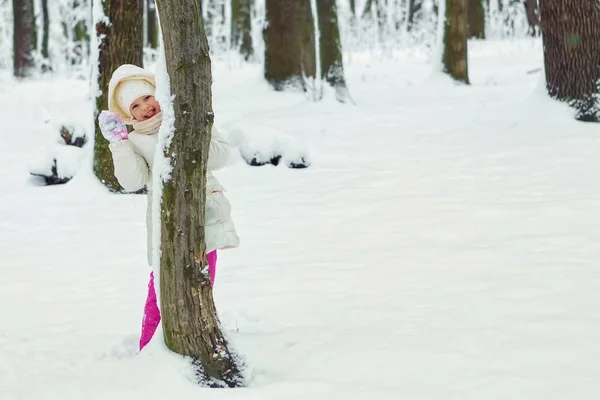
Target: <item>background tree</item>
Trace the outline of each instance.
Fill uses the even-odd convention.
[[[576,118],[583,121],[591,121],[598,122],[600,118],[600,7],[597,0],[580,0],[574,2],[567,0],[541,0],[540,4],[547,91],[552,97],[567,102],[577,110]]]
[[[251,16],[251,12],[252,0],[231,0],[231,47],[238,50],[247,62],[253,55],[252,33]]]
[[[467,12],[468,16],[468,37],[470,38],[485,39],[485,10],[483,2],[486,0],[468,0],[468,8]]]
[[[538,0],[524,0],[524,5],[526,12],[528,22],[529,26],[529,34],[532,36],[536,36],[539,34],[540,16],[540,12],[538,2]]]
[[[176,94],[173,104],[175,118],[173,139],[165,153],[171,160],[171,179],[163,184],[161,211],[161,239],[160,284],[162,319],[165,343],[173,352],[194,358],[209,385],[218,387],[220,381],[231,387],[242,385],[235,357],[230,353],[227,343],[222,333],[214,304],[206,260],[204,228],[205,224],[206,178],[208,155],[213,121],[211,60],[197,0],[157,0],[171,94]]]
[[[320,55],[322,79],[329,83],[336,91],[336,98],[341,102],[346,102],[349,98],[344,75],[342,51],[338,21],[336,0],[316,0],[320,35]]]
[[[114,70],[123,64],[133,64],[141,67],[143,63],[143,0],[101,0],[104,13],[108,20],[100,19],[97,23],[96,28],[99,42],[98,79],[98,86],[101,92],[96,98],[96,108],[94,117],[96,124],[94,151],[94,163],[93,170],[98,179],[110,190],[114,192],[122,192],[122,189],[115,177],[112,156],[108,146],[108,142],[103,138],[97,122],[97,116],[101,110],[107,109],[108,103],[108,83]]]
[[[266,26],[263,32],[265,47],[265,79],[277,90],[283,90],[287,87],[294,87],[306,89],[303,77],[315,77],[316,73],[315,41],[314,34],[314,23],[309,0],[266,0]]]
[[[468,72],[467,49],[468,26],[467,21],[467,5],[468,0],[445,0],[445,12],[442,18],[445,17],[443,35],[443,48],[442,63],[444,72],[448,73],[453,79],[469,84]]]
[[[35,29],[34,0],[13,0],[13,21],[14,25],[13,36],[13,73],[16,78],[27,78],[31,73],[34,66],[33,52],[36,42]]]
[[[147,0],[147,32],[148,44],[152,49],[157,49],[159,44],[159,29],[156,8],[155,0]]]
[[[51,70],[51,66],[49,54],[49,36],[50,22],[48,6],[48,0],[41,0],[42,16],[42,32],[41,51],[41,55],[43,59],[44,64],[42,66],[42,70],[45,71]]]

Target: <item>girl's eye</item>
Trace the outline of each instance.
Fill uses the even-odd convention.
[[[148,95],[146,97],[145,95],[145,100],[147,100],[152,96]]]
[[[132,106],[132,109],[134,109],[138,107],[138,105],[136,104]]]

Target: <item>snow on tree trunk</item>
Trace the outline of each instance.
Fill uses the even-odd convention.
[[[198,375],[202,382],[209,386],[225,386],[234,387],[242,385],[237,358],[230,351],[222,332],[214,303],[205,252],[205,213],[207,164],[213,120],[211,63],[207,38],[204,31],[197,0],[157,0],[167,69],[170,85],[170,92],[175,96],[171,104],[174,120],[172,128],[173,135],[164,155],[171,163],[170,177],[162,185],[160,248],[160,294],[163,330],[165,342],[168,348],[177,353],[191,357],[199,368]]]
[[[443,49],[442,58],[443,70],[454,79],[469,84],[468,72],[467,51],[467,38],[468,34],[467,13],[467,4],[468,0],[445,0],[445,9],[443,15],[441,12],[439,18],[446,18],[443,22]]]
[[[252,33],[251,16],[251,0],[231,0],[231,45],[234,49],[238,49],[245,60],[249,60],[253,55]]]
[[[96,107],[94,116],[95,122],[94,160],[93,170],[96,176],[111,192],[119,192],[123,191],[114,175],[114,167],[111,153],[108,146],[108,142],[102,135],[97,122],[99,112],[108,108],[108,83],[113,72],[122,64],[133,64],[141,67],[143,62],[143,0],[94,0],[102,2],[101,7],[105,17],[96,16],[96,28],[99,44],[98,55],[98,87],[100,91],[96,98]]]
[[[564,0],[542,0],[541,5],[541,19],[543,38],[546,79],[548,93],[554,98],[567,102],[577,110],[576,116],[577,120],[598,122],[600,118],[600,6],[599,0],[579,0],[575,2]]]
[[[349,98],[348,92],[344,75],[342,51],[338,21],[336,0],[316,0],[319,26],[321,77],[333,87],[336,91],[336,99],[344,104]]]
[[[35,27],[34,4],[33,0],[13,0],[13,20],[14,24],[13,37],[13,72],[15,77],[20,78],[25,78],[31,75],[34,66],[33,51],[35,47],[36,40],[35,33]]]
[[[314,23],[309,0],[266,0],[266,26],[263,33],[265,44],[265,79],[277,90],[283,90],[289,87],[306,89],[305,82],[302,76],[311,77],[316,77],[316,64]]]
[[[468,0],[468,34],[469,38],[485,39],[485,11],[483,3],[484,0]]]

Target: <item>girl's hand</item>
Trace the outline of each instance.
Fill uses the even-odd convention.
[[[128,132],[126,127],[120,115],[115,113],[104,110],[99,114],[98,119],[99,125],[102,135],[112,144],[119,142],[119,141],[128,139]]]

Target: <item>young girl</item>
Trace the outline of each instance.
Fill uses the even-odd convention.
[[[126,64],[119,67],[113,74],[109,83],[108,104],[109,111],[103,111],[99,116],[99,123],[103,136],[110,142],[109,147],[113,157],[114,173],[121,186],[127,191],[136,191],[146,186],[148,190],[147,225],[147,250],[148,264],[152,264],[152,229],[151,225],[152,197],[152,169],[157,142],[157,134],[162,121],[161,107],[155,98],[155,78],[151,72],[130,64]],[[205,234],[207,258],[211,285],[214,285],[216,269],[217,250],[237,247],[240,242],[232,220],[230,204],[223,193],[223,188],[211,171],[225,167],[230,149],[229,145],[213,126],[209,152],[206,187],[207,193],[205,213]],[[140,350],[150,341],[160,321],[160,312],[157,305],[152,272],[151,272],[140,341]],[[125,124],[133,125],[133,131],[128,134]]]

